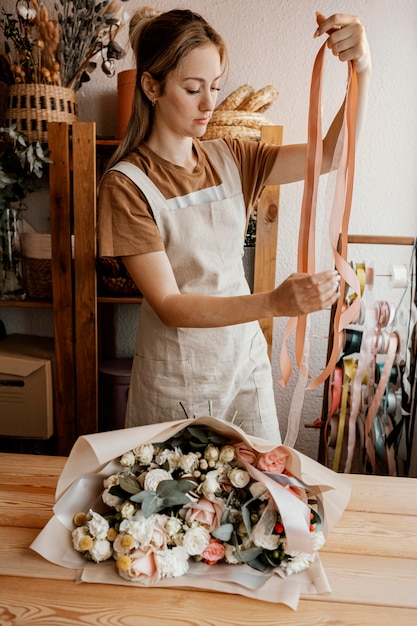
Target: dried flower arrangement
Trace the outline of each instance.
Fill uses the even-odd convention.
[[[114,39],[122,24],[121,14],[121,3],[129,0],[60,0],[54,4],[55,18],[50,17],[47,8],[42,0],[17,0],[15,7],[15,14],[8,12],[3,7],[0,16],[0,57],[0,79],[9,84],[47,84],[65,87],[76,91],[90,79],[89,75],[98,65],[93,59],[97,54],[101,53],[101,70],[110,77],[115,74],[115,61],[124,56],[124,51]]]

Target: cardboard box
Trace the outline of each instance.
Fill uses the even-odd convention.
[[[0,341],[0,436],[45,439],[49,439],[53,433],[53,388],[54,343],[53,338],[19,334],[14,334]]]

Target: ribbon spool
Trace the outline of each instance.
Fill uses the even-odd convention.
[[[406,264],[399,264],[390,266],[389,273],[390,278],[389,283],[390,288],[406,288],[408,285],[408,270]]]
[[[394,364],[391,369],[391,371],[388,380],[388,384],[396,384],[398,379],[398,369],[396,364]],[[375,371],[375,380],[376,384],[378,384],[382,373],[383,372],[384,364],[383,362],[379,362],[376,364]]]
[[[360,352],[360,350],[362,340],[363,332],[361,331],[348,328],[344,331],[345,337],[345,342],[343,352],[345,356]]]

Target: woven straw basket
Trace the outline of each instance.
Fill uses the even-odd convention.
[[[28,297],[37,300],[52,300],[52,273],[51,234],[26,233],[22,233],[21,239],[22,247],[22,252],[24,259],[24,265],[26,289]]]
[[[63,122],[72,123],[78,120],[78,110],[75,91],[61,87],[42,84],[16,84],[9,87],[8,100],[5,115],[5,126],[16,124],[18,130],[26,135],[28,142],[38,141],[42,144],[46,144],[48,140],[47,126],[48,122]]]

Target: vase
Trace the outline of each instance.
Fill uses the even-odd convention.
[[[13,208],[4,208],[0,214],[0,298],[3,300],[23,300],[26,296],[22,267],[23,266],[20,242],[20,237],[22,226],[21,211]]]

